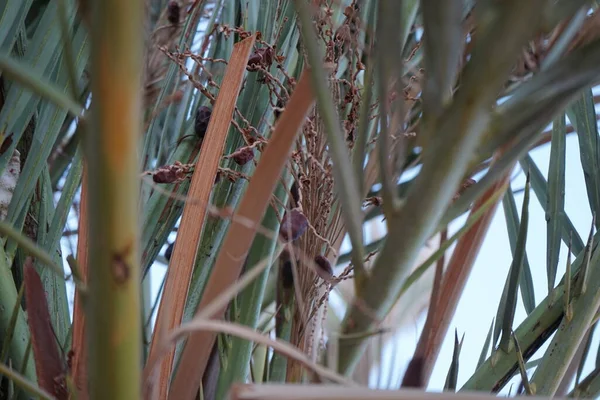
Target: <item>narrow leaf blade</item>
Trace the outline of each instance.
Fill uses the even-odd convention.
[[[548,185],[543,175],[535,163],[529,155],[528,155],[519,161],[524,170],[530,171],[531,187],[536,195],[539,203],[543,208],[546,213],[547,210],[548,200]],[[561,234],[562,239],[565,244],[569,244],[572,235],[572,246],[573,254],[578,254],[584,249],[585,245],[581,237],[568,216],[564,213],[560,216],[563,220]]]
[[[600,170],[598,132],[595,108],[592,90],[590,89],[584,92],[576,102],[567,109],[567,114],[571,122],[576,129],[579,142],[581,166],[582,166],[584,175],[590,208],[596,215],[600,215]],[[596,228],[598,228],[600,221],[596,220]]]
[[[505,352],[509,352],[509,347],[512,331],[517,300],[517,288],[525,256],[525,250],[527,237],[529,214],[530,180],[528,174],[522,209],[519,230],[515,252],[510,270],[509,283],[506,294],[506,305],[503,318],[502,327],[503,333],[500,342],[500,346]]]
[[[566,146],[566,126],[565,115],[561,114],[554,120],[553,125],[551,144],[550,162],[548,174],[548,205],[546,209],[547,233],[547,254],[546,261],[548,285],[548,293],[552,292],[554,287],[556,276],[561,244],[562,216],[564,214],[565,188],[565,168]]]
[[[503,202],[504,211],[512,254],[514,258],[516,255],[517,240],[519,227],[519,218],[514,197],[512,190],[507,190]],[[535,308],[535,302],[533,280],[526,252],[524,256],[523,266],[519,282],[523,301],[526,310],[528,314]]]
[[[485,362],[490,345],[494,324],[494,320],[491,321],[490,327],[483,346],[480,355],[477,365],[477,369],[478,368]]]
[[[300,127],[314,101],[309,79],[310,71],[305,70],[298,83],[286,108],[279,120],[272,137],[263,152],[250,184],[236,212],[236,216],[252,222],[251,226],[234,220],[226,235],[201,301],[197,309],[197,314],[226,288],[237,280],[241,270],[243,260],[256,234],[256,226],[262,218],[276,184]],[[170,389],[170,398],[192,398],[199,386],[214,339],[216,334],[209,332],[196,332],[188,339]],[[224,310],[220,310],[215,318],[221,316]]]
[[[455,338],[453,354],[450,367],[447,376],[444,389],[451,391],[456,391],[458,377],[459,367],[459,358],[462,345],[464,338],[464,334],[459,342],[457,330],[455,332]]]

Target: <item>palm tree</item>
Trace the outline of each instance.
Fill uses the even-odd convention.
[[[5,0],[0,3],[0,225],[3,241],[0,250],[0,398],[317,399],[448,397],[487,398],[498,392],[596,397],[600,391],[598,367],[588,367],[600,302],[596,215],[600,207],[600,150],[593,88],[600,82],[597,2],[532,0],[479,1],[385,0],[141,1]],[[463,341],[450,323],[500,203],[508,233],[510,266],[504,282],[478,282],[502,293],[495,316],[473,310],[472,323],[490,326],[481,354],[468,379],[459,379],[459,360]],[[592,216],[584,229],[577,229],[564,197],[570,195],[567,166],[583,176],[588,200],[578,199],[578,208],[588,207]],[[413,325],[415,316],[424,318],[414,353],[401,375],[398,331]],[[546,230],[545,272],[534,266],[528,236]],[[442,394],[426,393],[435,366],[450,365]],[[566,158],[568,135],[578,140],[579,159]],[[455,339],[451,360],[438,357],[446,337]],[[550,153],[546,166],[532,156],[537,150]],[[529,217],[538,205],[545,212],[545,222]],[[522,192],[511,180],[521,172],[525,176]]]

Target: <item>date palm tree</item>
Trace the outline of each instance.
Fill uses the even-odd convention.
[[[185,1],[2,0],[0,8],[0,398],[89,399],[330,399],[489,398],[501,391],[546,396],[597,397],[600,392],[600,366],[588,367],[596,346],[592,339],[600,304],[600,254],[597,250],[600,201],[600,154],[594,86],[600,83],[600,38],[598,2],[578,0],[483,1],[381,0],[205,0]],[[468,379],[458,379],[460,352],[471,345],[448,328],[500,202],[508,234],[511,261],[505,281],[478,283],[503,289],[495,316],[474,312],[472,324],[492,321],[477,365],[461,365],[473,372]],[[585,229],[576,229],[564,198],[569,195],[566,166],[583,176],[587,197],[576,201],[592,215]],[[413,324],[415,314],[425,321],[404,374],[393,361],[400,351],[397,331]],[[529,264],[527,238],[534,231],[546,238],[545,270]],[[435,365],[450,365],[442,394],[426,392]],[[456,336],[451,360],[438,357],[445,337]],[[579,158],[566,158],[568,135],[577,139]],[[545,222],[530,221],[530,206],[544,209]],[[531,156],[535,150],[550,153],[545,166]],[[515,173],[525,175],[522,191],[511,183]],[[547,282],[542,298],[535,296],[534,282]],[[515,318],[522,306],[526,317]]]

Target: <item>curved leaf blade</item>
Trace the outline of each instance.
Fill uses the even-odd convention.
[[[581,165],[583,170],[590,207],[593,213],[600,216],[600,144],[598,138],[598,131],[595,108],[592,90],[590,89],[584,92],[576,102],[567,108],[567,114],[577,133],[579,141],[580,155]],[[596,228],[598,228],[600,223],[600,218],[596,222]]]
[[[524,198],[522,208],[520,225],[513,260],[510,269],[509,280],[506,295],[506,306],[505,306],[502,324],[502,336],[500,340],[500,347],[506,352],[508,352],[510,343],[517,300],[517,288],[521,272],[525,258],[525,252],[529,219],[530,180],[528,173]]]
[[[519,218],[514,197],[513,191],[508,189],[503,199],[503,205],[506,222],[510,245],[513,257],[516,257],[516,249],[518,240],[519,224]],[[519,283],[522,297],[525,308],[528,314],[532,312],[535,307],[535,297],[534,293],[533,280],[527,255],[525,252]]]
[[[566,126],[565,115],[563,113],[554,120],[551,143],[550,161],[548,175],[548,204],[546,208],[547,234],[547,255],[546,260],[548,287],[548,293],[552,293],[554,287],[556,276],[561,244],[562,217],[564,213],[565,191],[565,169],[566,147]]]

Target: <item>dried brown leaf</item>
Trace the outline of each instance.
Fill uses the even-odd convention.
[[[587,17],[587,18],[583,25],[572,41],[569,47],[569,52],[576,48],[581,47],[589,43],[600,36],[600,13],[597,9],[594,13]]]
[[[214,184],[214,179],[223,150],[237,99],[243,80],[247,60],[256,39],[252,36],[235,45],[224,76],[220,91],[211,114],[201,152],[193,174],[188,194],[194,201],[186,202],[173,251],[170,264],[178,267],[168,269],[164,290],[157,316],[154,336],[150,347],[150,357],[155,356],[162,334],[172,329],[180,324],[187,298],[188,286],[191,280],[198,244],[200,240],[210,194]],[[158,398],[167,398],[174,356],[173,348],[161,361],[160,369],[155,379],[150,380],[149,371],[145,371],[144,382],[157,384]],[[201,372],[198,379],[202,377]]]
[[[445,300],[437,302],[429,329],[421,335],[414,354],[414,358],[421,358],[425,360],[422,370],[423,385],[427,385],[443,341],[463,290],[492,219],[495,213],[498,202],[498,199],[472,227],[459,240],[453,252],[443,277],[438,297]],[[471,214],[477,211],[486,201],[500,190],[505,190],[511,175],[506,174],[484,193],[475,203],[472,209]],[[495,154],[495,160],[500,156],[501,152]]]
[[[25,295],[27,307],[28,323],[30,331],[37,376],[39,386],[60,400],[69,398],[66,384],[66,364],[60,355],[52,325],[47,300],[42,282],[34,266],[31,258],[27,257],[24,267]]]
[[[309,71],[305,69],[296,87],[284,112],[281,116],[273,134],[262,154],[261,159],[235,215],[240,219],[249,221],[254,224],[244,224],[234,219],[228,231],[196,313],[200,311],[223,291],[238,279],[247,253],[255,236],[257,227],[265,212],[274,189],[285,165],[298,132],[314,100]],[[189,337],[169,393],[169,398],[185,400],[192,400],[197,391],[215,338],[215,332],[196,332]],[[222,318],[224,306],[214,317]]]
[[[79,400],[87,400],[89,396],[87,389],[87,365],[86,330],[85,317],[82,294],[76,290],[74,299],[73,322],[72,327],[73,331],[72,348],[72,358],[71,373],[74,377],[75,386],[78,391],[76,398]],[[77,260],[81,277],[85,284],[88,274],[87,266],[88,242],[88,222],[87,179],[87,168],[84,162],[80,202],[80,209],[78,225],[79,229],[78,235],[77,254]]]

